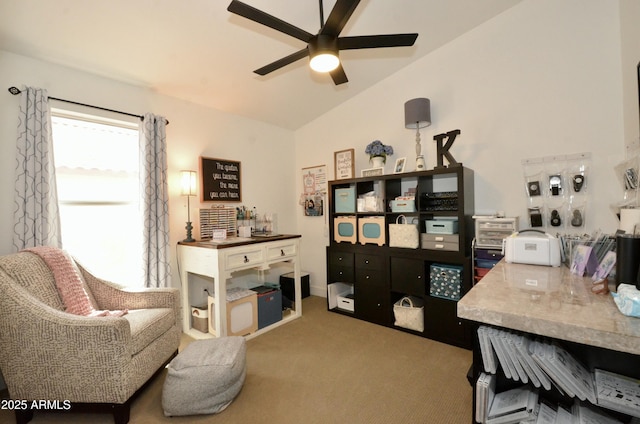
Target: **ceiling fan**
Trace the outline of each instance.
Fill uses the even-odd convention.
[[[346,74],[338,58],[338,52],[342,50],[408,46],[412,46],[417,38],[418,33],[341,37],[339,35],[361,0],[337,0],[325,23],[323,13],[323,1],[319,0],[321,29],[315,35],[273,16],[237,0],[233,0],[226,10],[291,36],[307,43],[305,48],[256,70],[254,72],[260,75],[265,75],[305,57],[310,57],[310,67],[319,72],[329,72],[336,86],[348,82]]]

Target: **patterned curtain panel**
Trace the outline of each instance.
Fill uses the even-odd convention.
[[[142,192],[144,204],[144,253],[145,287],[166,287],[170,286],[169,227],[167,172],[166,135],[166,118],[148,113],[144,115],[141,136],[141,176]]]
[[[35,246],[47,246],[62,247],[53,151],[50,112],[46,90],[28,87],[21,92],[17,145],[13,244],[16,251]]]

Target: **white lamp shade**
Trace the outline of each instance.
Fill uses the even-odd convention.
[[[426,127],[431,125],[430,102],[429,98],[416,98],[405,102],[404,106],[405,110],[405,127],[408,129],[417,129]]]
[[[193,196],[197,195],[197,173],[194,171],[184,170],[180,172],[181,178],[181,195],[186,196]]]
[[[323,53],[315,56],[311,58],[310,62],[310,66],[314,71],[319,72],[329,72],[337,68],[339,64],[339,60],[338,57],[331,53]]]

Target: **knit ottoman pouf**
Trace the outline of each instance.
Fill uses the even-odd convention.
[[[242,337],[224,337],[212,339],[193,341],[167,365],[168,372],[163,386],[162,399],[162,405],[165,416],[177,416],[218,413],[225,409],[233,400],[242,388],[246,374],[246,340]]]

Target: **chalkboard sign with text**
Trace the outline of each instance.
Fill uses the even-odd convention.
[[[234,161],[212,158],[201,157],[200,169],[202,178],[202,194],[201,198],[203,202],[241,202],[241,170],[239,161]]]

